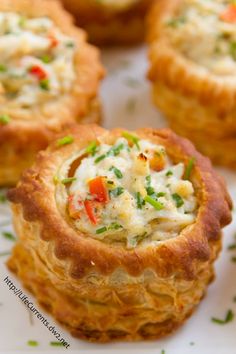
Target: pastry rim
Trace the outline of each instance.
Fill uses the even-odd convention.
[[[35,165],[24,173],[18,186],[8,192],[8,198],[12,203],[19,204],[18,208],[22,209],[25,220],[29,222],[38,222],[40,226],[40,236],[42,240],[54,243],[54,255],[60,260],[67,260],[70,264],[69,275],[73,278],[80,278],[92,271],[96,271],[102,275],[109,275],[117,268],[124,268],[127,273],[133,276],[138,276],[147,268],[152,268],[158,276],[169,277],[173,274],[178,274],[187,280],[194,278],[198,264],[209,260],[211,243],[218,240],[221,229],[231,221],[231,213],[232,203],[223,180],[213,169],[209,159],[198,153],[192,144],[187,140],[178,136],[168,129],[157,130],[149,128],[138,129],[134,132],[142,138],[164,145],[174,162],[184,161],[186,165],[190,157],[194,157],[196,160],[193,171],[193,178],[201,188],[201,201],[195,223],[185,228],[176,238],[167,240],[157,246],[137,247],[133,250],[129,250],[118,247],[114,247],[89,237],[85,238],[73,229],[62,217],[57,208],[54,196],[55,188],[53,178],[57,164],[69,157],[75,149],[82,149],[97,137],[113,138],[120,136],[123,130],[115,129],[109,132],[102,128],[95,125],[71,127],[70,134],[75,138],[73,143],[59,147],[56,142],[52,143],[48,149],[38,154]]]

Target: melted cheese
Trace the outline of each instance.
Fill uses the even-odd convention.
[[[8,104],[16,108],[28,108],[45,102],[49,100],[56,99],[70,90],[75,78],[74,58],[75,50],[75,45],[73,39],[63,34],[53,23],[50,19],[45,17],[39,18],[25,18],[15,13],[0,13],[0,85],[1,99],[0,103],[6,107]],[[34,71],[36,67],[40,69],[41,74]]]
[[[76,228],[86,234],[105,242],[121,242],[126,243],[127,247],[135,247],[138,243],[160,242],[177,236],[182,229],[195,221],[197,205],[192,182],[183,179],[184,171],[183,162],[173,165],[167,155],[163,146],[153,144],[145,140],[140,140],[137,145],[130,147],[126,138],[119,138],[113,146],[101,144],[94,156],[85,156],[73,175],[75,179],[69,188],[69,197],[73,202],[73,206],[79,213],[74,221]],[[110,197],[109,201],[103,205],[100,212],[99,221],[96,225],[92,223],[84,209],[83,203],[77,201],[93,200],[89,187],[89,182],[98,176],[104,177]],[[156,171],[150,168],[152,155],[163,162],[160,170]],[[158,202],[161,207],[158,211],[153,205],[146,201],[147,196]],[[123,147],[114,155],[112,148]]]
[[[231,76],[236,74],[236,23],[226,21],[222,16],[229,8],[233,2],[228,0],[185,0],[180,10],[176,16],[166,21],[166,26],[172,45],[180,51],[183,55],[192,60],[206,69],[218,75],[227,75]]]

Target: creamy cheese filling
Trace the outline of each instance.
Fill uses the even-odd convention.
[[[55,99],[69,91],[75,78],[75,68],[74,64],[75,44],[73,39],[63,34],[48,17],[30,18],[23,17],[16,13],[6,12],[0,12],[0,105],[7,107],[8,104],[16,108],[27,108]]]
[[[164,147],[145,140],[141,140],[127,133],[128,137],[120,137],[113,146],[107,144],[91,145],[87,150],[88,154],[82,159],[72,177],[63,180],[62,183],[68,184],[68,212],[70,217],[77,229],[95,238],[109,243],[122,242],[126,244],[129,249],[141,243],[160,242],[177,236],[181,230],[195,221],[197,208],[196,199],[192,183],[184,178],[185,168],[183,163],[173,164],[167,155]]]
[[[185,0],[180,10],[176,16],[168,19],[166,22],[166,28],[172,43],[183,55],[204,67],[208,70],[218,75],[236,75],[236,2],[231,0]]]

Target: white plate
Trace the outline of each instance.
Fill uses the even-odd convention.
[[[0,257],[0,353],[25,353],[30,351],[40,353],[58,352],[100,354],[125,354],[130,353],[161,354],[162,349],[168,354],[236,354],[236,316],[233,322],[220,326],[211,321],[212,316],[224,318],[228,309],[232,309],[236,313],[236,303],[232,301],[236,294],[236,263],[231,262],[231,257],[236,255],[236,251],[227,251],[227,246],[235,241],[233,236],[236,231],[236,221],[226,228],[224,234],[224,248],[216,267],[217,279],[209,288],[208,294],[194,314],[181,329],[164,340],[136,343],[91,344],[72,338],[49,314],[44,312],[37,304],[35,299],[25,290],[14,276],[9,272],[4,263],[8,257]],[[106,51],[103,55],[103,60],[108,72],[108,76],[104,82],[102,89],[102,94],[105,118],[104,125],[109,128],[117,126],[129,128],[134,128],[144,126],[162,127],[166,124],[151,103],[149,83],[145,80],[147,65],[145,47],[140,49]],[[50,322],[60,334],[70,345],[69,349],[51,346],[50,342],[55,341],[55,337],[48,330],[36,317],[32,316],[20,300],[14,294],[4,282],[6,275],[12,280],[17,288],[21,288],[29,297],[40,311]],[[10,211],[7,204],[0,204],[0,223],[6,222],[6,226],[1,226],[0,231],[12,231]],[[229,171],[221,170],[227,181],[231,194],[236,202],[236,175]],[[0,252],[11,250],[13,242],[6,240],[0,235]],[[28,340],[35,340],[40,344],[36,347],[31,347],[27,345]]]

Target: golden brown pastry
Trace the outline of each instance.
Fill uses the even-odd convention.
[[[0,152],[0,185],[8,185],[16,183],[23,169],[31,165],[37,152],[46,147],[52,136],[69,124],[76,121],[82,122],[87,121],[97,122],[100,115],[97,94],[100,79],[103,75],[103,69],[100,64],[97,50],[86,43],[84,32],[74,26],[70,15],[66,13],[60,4],[55,1],[39,0],[1,0],[0,5]]]
[[[184,322],[192,313],[205,293],[207,285],[214,277],[213,265],[221,247],[221,228],[231,221],[231,200],[227,193],[224,182],[213,170],[209,160],[198,153],[190,142],[167,130],[141,129],[131,133],[120,129],[109,131],[94,125],[75,127],[44,151],[39,153],[35,165],[25,172],[17,187],[11,190],[8,195],[12,205],[14,224],[19,240],[8,263],[9,268],[19,276],[25,286],[31,290],[37,298],[74,336],[91,341],[134,340],[158,338],[170,333]]]
[[[89,38],[92,42],[101,45],[107,45],[124,44],[126,45],[138,43],[144,39],[144,19],[147,11],[153,1],[154,0],[73,0],[61,0],[66,8],[75,15],[78,25],[82,27],[88,32]]]
[[[215,162],[236,168],[236,156],[229,147],[236,144],[236,87],[235,83],[236,73],[236,5],[228,0],[211,0],[207,1],[193,0],[177,0],[169,1],[161,0],[154,5],[149,17],[149,26],[150,54],[151,67],[148,75],[153,84],[153,95],[155,103],[165,114],[172,128],[178,133],[192,139],[199,149],[208,155]]]

